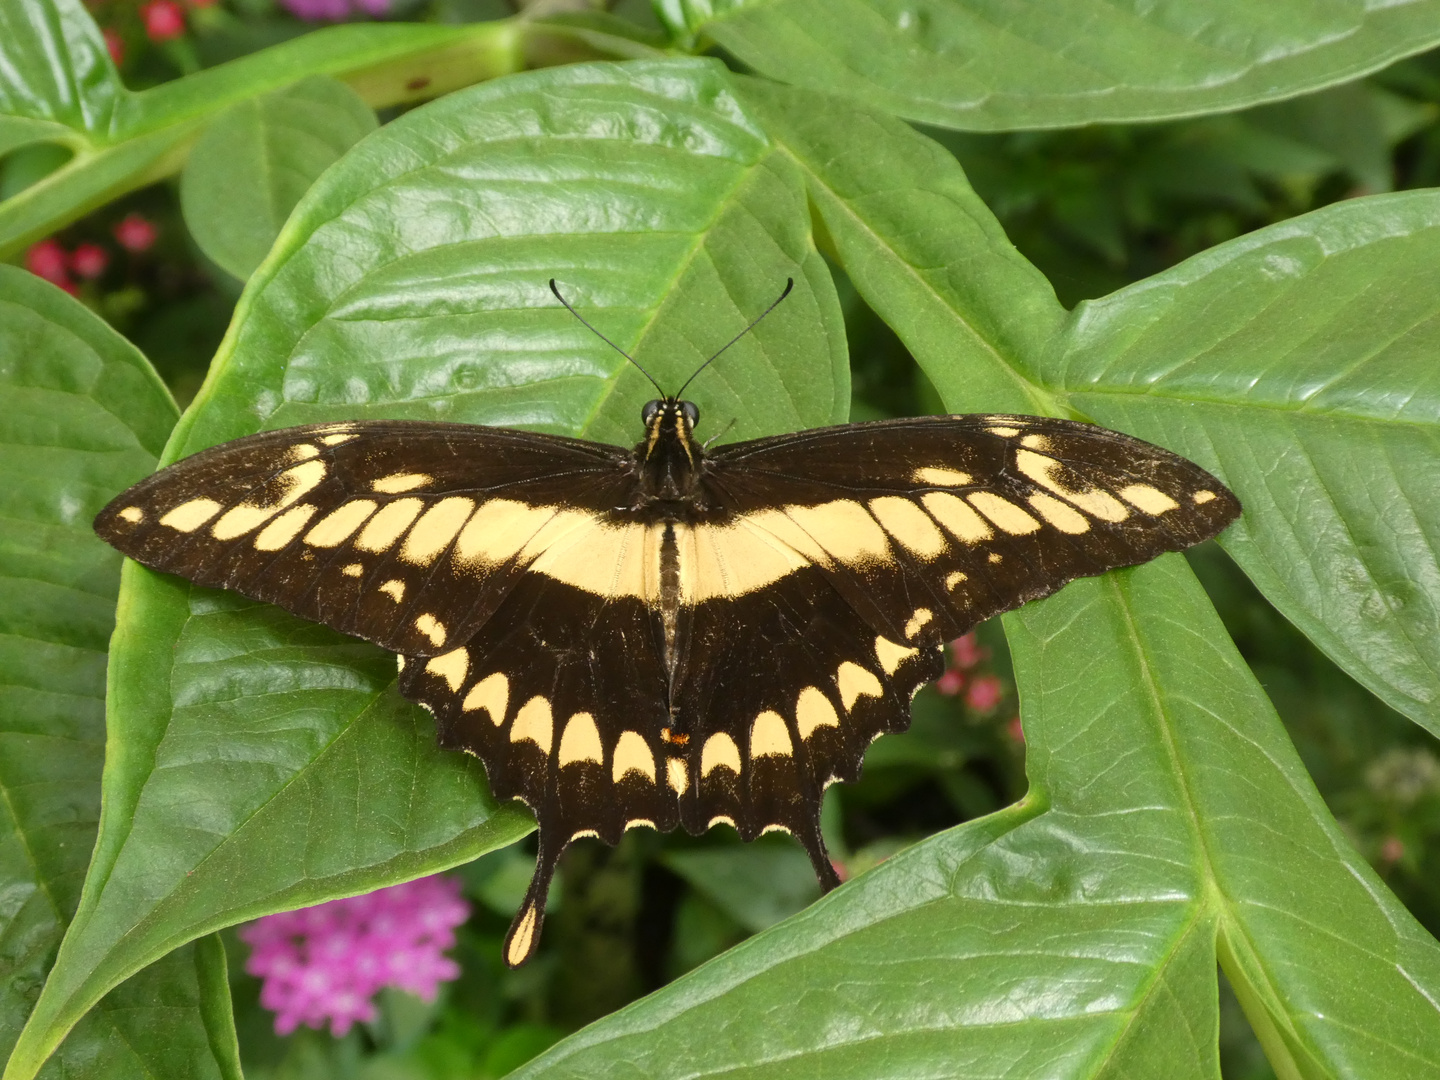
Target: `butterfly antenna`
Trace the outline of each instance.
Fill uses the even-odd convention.
[[[599,331],[578,313],[561,294],[557,287],[556,280],[552,278],[549,282],[550,290],[567,310],[578,320],[599,338],[618,352],[637,368],[655,387],[662,397],[666,396],[664,391],[652,376],[632,357]]]
[[[736,336],[708,359],[687,379],[675,396],[679,398],[692,380],[711,363],[739,340],[751,331],[762,320],[769,314],[789,295],[793,288],[793,278],[787,278],[787,283],[779,297]]]

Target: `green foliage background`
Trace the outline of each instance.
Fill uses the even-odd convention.
[[[505,18],[439,0],[420,22],[352,23],[253,48],[284,20],[246,7],[118,74],[89,13],[69,0],[0,0],[0,250],[18,257],[40,237],[86,239],[137,207],[170,224],[161,247],[69,297],[17,268],[0,266],[0,521],[0,1047],[7,1080],[46,1076],[239,1076],[315,1076],[852,1075],[1397,1077],[1440,1072],[1440,913],[1434,883],[1440,716],[1438,303],[1440,70],[1422,51],[1440,43],[1440,4],[1193,3],[1146,9],[873,0],[540,5]],[[876,744],[863,783],[826,804],[826,833],[857,879],[818,902],[794,848],[634,835],[612,855],[580,847],[569,857],[542,961],[520,974],[498,970],[497,939],[526,875],[526,813],[490,800],[478,764],[436,749],[428,719],[397,696],[387,655],[281,612],[126,565],[88,531],[98,506],[159,464],[251,431],[325,419],[400,416],[511,424],[628,443],[647,384],[548,298],[553,275],[604,330],[672,386],[794,277],[797,294],[693,389],[707,421],[728,440],[869,416],[931,411],[1019,411],[1090,419],[1171,447],[1224,477],[1247,509],[1219,546],[1075,584],[984,633],[1020,697],[1025,777],[1001,709],[988,718],[929,691],[917,699],[915,731]],[[460,943],[466,976],[434,1007],[395,996],[365,1033],[274,1040],[224,931],[240,921],[458,866],[480,910]],[[189,403],[181,417],[156,368]]]

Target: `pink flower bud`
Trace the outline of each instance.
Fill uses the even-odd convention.
[[[952,668],[945,671],[935,682],[936,689],[941,695],[952,696],[958,694],[964,686],[965,677],[961,671]]]
[[[1392,864],[1399,861],[1405,855],[1405,845],[1398,837],[1391,835],[1383,841],[1381,849],[1381,860],[1388,864]]]
[[[145,27],[146,33],[150,40],[157,43],[175,39],[184,35],[186,29],[183,11],[174,0],[151,0],[139,8]]]
[[[77,275],[89,281],[101,276],[107,267],[109,257],[104,248],[92,243],[86,243],[76,247],[70,258],[70,266]]]
[[[106,47],[117,69],[123,63],[125,52],[124,40],[116,30],[106,27],[102,32]]]
[[[114,226],[113,234],[122,247],[133,253],[140,253],[149,249],[154,243],[159,232],[154,224],[138,213],[132,212]],[[156,0],[156,3],[169,2],[169,0]]]
[[[972,709],[978,712],[989,712],[997,706],[1003,696],[1003,687],[998,677],[991,675],[981,675],[972,680],[966,694],[966,704]]]
[[[64,248],[55,239],[46,239],[31,246],[26,253],[26,268],[32,273],[63,288],[69,286],[68,258]]]

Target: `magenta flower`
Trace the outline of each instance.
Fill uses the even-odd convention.
[[[433,1000],[441,982],[452,980],[461,973],[457,964],[442,954],[455,943],[455,929],[469,917],[469,904],[461,898],[458,879],[435,875],[358,896],[264,917],[240,929],[239,937],[252,947],[246,970],[263,979],[260,1004],[276,1013],[275,1031],[286,1036],[302,1024],[319,1029],[328,1019],[332,1036],[343,1036],[356,1021],[372,1021],[377,1016],[373,996],[385,985],[405,990],[425,1000]]]
[[[280,0],[282,6],[297,18],[307,21],[342,21],[357,13],[378,17],[387,13],[390,7],[391,0]]]

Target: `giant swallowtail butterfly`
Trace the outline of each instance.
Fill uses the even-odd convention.
[[[705,449],[693,437],[699,411],[675,394],[643,407],[644,438],[632,449],[518,430],[433,422],[373,421],[293,427],[238,439],[179,461],[121,494],[96,517],[98,535],[141,564],[265,601],[399,653],[399,691],[435,714],[440,744],[480,756],[496,796],[522,798],[539,821],[539,855],[532,883],[504,944],[506,962],[517,966],[534,954],[555,862],[572,839],[594,835],[613,845],[635,825],[699,833],[723,821],[747,840],[777,828],[798,838],[826,889],[839,883],[818,829],[820,798],[830,782],[856,780],[867,745],[879,735],[907,728],[912,694],[942,671],[942,646],[983,619],[1052,593],[1074,578],[1142,562],[1213,537],[1239,514],[1238,500],[1206,470],[1151,444],[1089,424],[1019,415],[939,416],[842,425]]]

